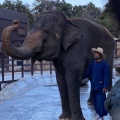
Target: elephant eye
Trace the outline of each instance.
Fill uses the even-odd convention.
[[[48,35],[50,35],[51,34],[51,30],[48,28],[47,28],[43,31]]]

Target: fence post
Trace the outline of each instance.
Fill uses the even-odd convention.
[[[41,74],[43,74],[43,66],[42,61],[40,62]]]
[[[117,41],[115,41],[115,59],[117,59]]]
[[[50,61],[50,74],[52,74],[52,61]]]
[[[2,70],[1,68],[2,72],[2,81],[4,81],[4,52],[2,47],[2,62],[1,60],[2,66],[1,64]]]
[[[12,81],[14,81],[14,58],[12,58]]]
[[[22,69],[21,67],[22,75],[22,79],[24,76],[24,61],[22,59]]]
[[[0,92],[2,90],[1,86],[1,82],[0,85]]]
[[[31,74],[33,77],[34,71],[34,64],[31,63]]]

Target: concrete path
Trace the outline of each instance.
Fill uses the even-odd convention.
[[[7,85],[0,93],[0,120],[59,120],[58,117],[61,113],[61,105],[59,93],[58,88],[56,82],[55,74],[54,72],[51,76],[49,73],[46,73],[42,75],[36,74],[32,77],[27,77],[18,81],[18,82]],[[89,94],[90,85],[89,82],[86,86],[82,87],[81,88],[81,104],[83,113],[86,119],[87,120],[92,120],[93,117],[95,113],[93,108],[92,106],[88,106],[87,103],[86,104]],[[115,72],[114,73],[114,80],[113,78],[114,84],[119,78],[119,74]],[[111,120],[110,116],[109,115],[105,117],[105,120]]]

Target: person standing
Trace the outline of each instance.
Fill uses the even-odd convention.
[[[94,56],[94,61],[92,61],[88,67],[87,71],[86,72],[84,78],[91,78],[91,82],[92,96],[92,102],[96,112],[97,113],[94,119],[92,120],[104,120],[104,116],[108,115],[107,114],[107,112],[104,106],[104,103],[106,99],[106,95],[108,87],[109,79],[109,67],[107,62],[105,61],[106,57],[104,53],[103,54],[103,49],[100,47],[99,46],[96,50],[96,48],[92,48],[92,50],[91,50]]]

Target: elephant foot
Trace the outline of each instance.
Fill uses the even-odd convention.
[[[92,105],[92,100],[90,99],[88,99],[87,102],[88,105]]]
[[[61,118],[63,119],[59,118],[59,120],[72,120],[69,118]]]
[[[71,120],[85,120],[85,118],[83,117],[73,117],[75,118],[71,118]]]
[[[63,112],[59,117],[59,120],[71,120],[71,114],[67,112]]]

